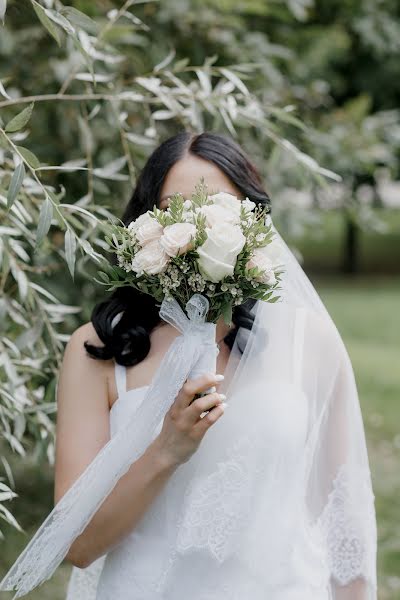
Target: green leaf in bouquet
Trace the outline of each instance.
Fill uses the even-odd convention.
[[[200,207],[211,203],[211,201],[209,200],[207,187],[205,183],[204,176],[200,178],[199,184],[198,182],[195,187],[195,191],[192,195],[191,199],[192,203],[195,207]]]
[[[222,315],[226,324],[229,325],[231,324],[232,320],[232,305],[231,303],[227,303],[222,306]]]
[[[98,275],[104,282],[108,284],[110,281],[108,274],[102,271],[98,271]]]
[[[167,219],[170,224],[182,222],[183,218],[183,207],[184,201],[183,196],[179,193],[175,193],[171,198],[167,211],[164,211],[169,218]]]

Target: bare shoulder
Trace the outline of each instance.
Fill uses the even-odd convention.
[[[73,338],[75,343],[83,341],[87,341],[95,345],[103,346],[103,344],[98,335],[91,321],[83,324],[76,329],[72,334],[70,340],[70,342]]]
[[[87,342],[95,346],[101,347],[104,345],[98,335],[92,323],[91,322],[87,322],[77,328],[71,335],[67,343],[65,350],[65,355],[73,355],[75,362],[83,360],[86,363],[91,365],[95,368],[100,365],[110,362],[96,359],[89,354],[86,349],[84,343]]]
[[[66,345],[63,360],[62,370],[75,373],[77,378],[88,383],[91,381],[102,382],[106,390],[108,399],[112,393],[112,389],[110,393],[110,383],[112,383],[114,372],[114,363],[112,359],[106,360],[98,359],[90,355],[86,349],[84,343],[87,342],[92,345],[100,347],[104,346],[95,329],[92,322],[87,322],[77,328],[71,335]]]

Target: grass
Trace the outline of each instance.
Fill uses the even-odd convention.
[[[399,314],[400,280],[393,277],[381,278],[368,276],[355,278],[333,278],[311,277],[313,282],[334,320],[343,338],[351,358],[355,373],[364,421],[375,495],[378,521],[378,574],[379,600],[397,600],[400,596],[400,522],[398,516],[398,500],[400,492],[399,466],[400,450],[400,414],[399,393],[400,387]],[[0,573],[1,578],[26,545],[30,538],[50,511],[52,504],[52,474],[49,468],[38,467],[28,461],[23,463],[18,457],[10,457],[19,497],[12,502],[12,509],[16,517],[27,532],[26,537],[7,525],[3,527],[7,540],[1,542]],[[63,563],[51,579],[25,597],[31,600],[60,600],[65,598],[67,582],[71,567]],[[0,593],[0,600],[9,600],[11,593]]]

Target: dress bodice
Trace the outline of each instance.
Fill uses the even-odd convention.
[[[201,487],[192,490],[195,509],[191,517],[195,519],[197,511],[202,517],[202,528],[198,528],[194,519],[180,527],[180,543],[182,547],[189,541],[193,551],[176,555],[174,536],[181,498],[185,490],[185,474],[190,474],[191,462],[186,463],[183,470],[177,469],[132,531],[116,546],[85,569],[78,569],[74,567],[66,600],[183,600],[189,594],[193,600],[244,600],[250,597],[257,600],[269,597],[274,600],[331,600],[328,589],[326,568],[317,536],[310,536],[310,531],[306,531],[306,519],[299,518],[300,527],[293,531],[287,573],[271,573],[271,589],[265,589],[249,566],[242,561],[238,551],[219,564],[214,555],[225,541],[230,545],[230,532],[235,520],[229,509],[222,515],[216,515],[212,503],[224,486],[233,483],[232,494],[234,507],[236,494],[241,494],[251,487],[245,477],[252,472],[251,465],[254,458],[245,446],[238,446],[238,455],[225,462],[220,462],[212,475],[203,481]],[[262,435],[270,441],[269,449],[281,447],[284,453],[296,453],[305,442],[307,427],[306,397],[296,385],[280,387],[272,380],[265,395],[273,400],[273,423],[263,423]],[[139,407],[146,397],[147,385],[127,390],[125,367],[115,363],[115,374],[118,396],[110,411],[110,437],[114,436]],[[280,498],[279,513],[270,517],[281,524],[283,513],[289,517],[292,510],[289,493],[286,498]],[[259,534],[248,527],[248,533],[241,538],[247,556],[251,555],[252,539]],[[236,427],[239,435],[242,428],[240,420],[231,419],[229,426]],[[267,507],[258,507],[254,498],[249,498],[255,509],[267,511]],[[160,432],[163,423],[161,419],[154,436]],[[218,421],[213,427],[217,433]],[[237,481],[231,476],[237,472]],[[210,435],[207,443],[213,443]],[[230,396],[229,403],[236,400]]]
[[[131,416],[139,406],[143,400],[148,387],[149,386],[142,386],[140,387],[131,389],[124,392],[118,396],[118,397],[114,402],[110,410],[110,437],[113,437],[115,434],[123,424],[127,417]],[[120,367],[120,365],[116,365],[116,369]]]
[[[144,594],[143,589],[154,590],[154,584],[151,577],[156,575],[162,562],[168,554],[162,539],[159,519],[162,519],[162,513],[157,509],[157,505],[161,506],[163,498],[161,494],[155,500],[151,508],[140,521],[132,532],[116,547],[107,554],[99,581],[96,600],[105,600],[119,598],[134,598],[147,599],[152,597],[150,592],[148,596]],[[146,396],[148,385],[126,390],[126,368],[116,363],[115,370],[118,393],[118,397],[112,406],[110,412],[110,436],[113,437],[117,432],[135,412]],[[160,432],[163,422],[162,418],[155,432],[154,437]]]
[[[126,368],[115,362],[115,378],[118,395],[111,407],[109,415],[110,425],[110,437],[112,438],[139,406],[144,399],[147,390],[149,386],[147,385],[128,390],[127,385]],[[104,583],[103,591],[100,591],[99,581],[107,556],[105,555],[96,560],[88,567],[84,569],[73,567],[67,590],[66,600],[98,600],[98,598],[118,598],[114,594],[106,592],[107,583]],[[132,534],[125,542],[125,548],[130,546],[132,542]],[[162,420],[157,429],[156,436],[162,427]],[[120,581],[123,588],[128,585],[125,581]],[[127,550],[125,558],[129,560],[130,553]],[[120,597],[125,598],[125,594]]]

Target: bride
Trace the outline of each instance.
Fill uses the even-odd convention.
[[[362,416],[352,367],[341,337],[312,284],[273,225],[281,248],[285,269],[280,302],[247,301],[234,307],[230,326],[221,317],[216,326],[217,372],[185,379],[153,432],[145,411],[151,387],[163,365],[174,379],[174,366],[186,357],[181,353],[165,367],[168,352],[182,333],[173,319],[163,318],[153,298],[129,287],[119,288],[94,308],[91,321],[76,329],[67,344],[58,383],[55,482],[56,505],[102,450],[129,422],[150,435],[148,446],[120,478],[63,555],[73,566],[66,600],[182,600],[188,596],[197,600],[376,600],[376,523],[374,502]],[[229,195],[270,206],[270,198],[263,188],[259,173],[240,147],[229,137],[209,132],[196,135],[184,131],[164,141],[149,157],[122,218],[126,226],[156,203],[164,210],[175,191],[189,199],[199,178],[203,177],[210,194]],[[99,464],[96,474],[97,482],[109,472]],[[92,480],[88,479],[86,500],[90,505]]]

